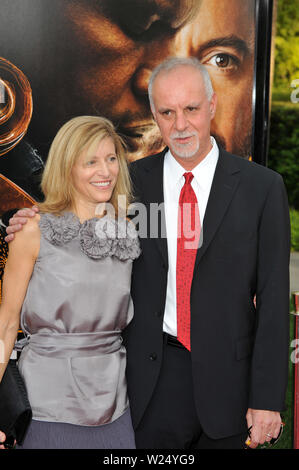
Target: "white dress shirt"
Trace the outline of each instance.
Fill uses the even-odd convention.
[[[183,176],[186,171],[175,159],[169,150],[165,155],[164,164],[163,184],[165,208],[166,227],[168,250],[168,258],[169,264],[167,284],[166,300],[163,325],[163,331],[177,337],[176,286],[176,270],[177,248],[178,212],[178,208],[180,193],[185,181]],[[219,155],[219,150],[217,145],[215,139],[211,136],[212,149],[207,155],[192,171],[194,177],[191,184],[197,198],[199,210],[201,226],[202,226],[215,170]]]

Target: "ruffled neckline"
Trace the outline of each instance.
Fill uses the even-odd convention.
[[[53,245],[60,246],[68,243],[75,238],[79,238],[80,247],[83,253],[93,259],[102,259],[109,256],[113,256],[124,261],[129,259],[134,260],[141,254],[140,245],[137,232],[133,223],[124,218],[115,219],[108,215],[106,215],[101,218],[94,217],[81,223],[78,217],[71,212],[65,212],[60,216],[49,213],[41,214],[39,225],[44,238]]]

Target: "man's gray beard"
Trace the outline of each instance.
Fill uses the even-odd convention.
[[[191,150],[192,149],[188,150],[186,147],[188,147],[188,144],[183,145],[178,147],[177,149],[177,145],[173,145],[173,150],[176,155],[180,158],[185,159],[191,158],[197,153],[200,148],[200,142],[198,138],[197,139],[196,145],[195,149]],[[181,148],[181,147],[185,147],[185,148]]]

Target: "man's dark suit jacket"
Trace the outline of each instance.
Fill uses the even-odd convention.
[[[228,153],[221,148],[203,223],[203,244],[198,250],[195,266],[191,294],[191,354],[195,401],[199,419],[206,434],[212,438],[221,438],[243,432],[246,425],[245,416],[248,408],[282,411],[284,406],[288,369],[289,293],[289,212],[285,189],[281,176],[272,170]],[[125,333],[125,342],[128,354],[127,375],[129,396],[134,428],[138,425],[155,389],[161,367],[163,338],[162,328],[167,284],[168,257],[167,252],[167,238],[141,238],[142,255],[134,264],[132,283],[132,295],[135,309],[134,318]],[[136,200],[146,205],[148,213],[148,233],[150,229],[150,203],[163,203],[163,165],[165,152],[131,163],[131,173]],[[256,309],[254,303],[256,293]]]

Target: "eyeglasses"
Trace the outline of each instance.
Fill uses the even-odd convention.
[[[263,444],[258,447],[261,449],[265,449],[270,448],[276,444],[280,438],[283,432],[283,429],[285,425],[286,424],[282,422],[281,424],[279,433],[277,437],[273,438],[272,437],[270,441],[267,441]],[[248,446],[250,445],[251,434],[251,430],[252,426],[251,425],[247,431],[248,435],[248,438],[245,443],[244,449],[252,449]]]

